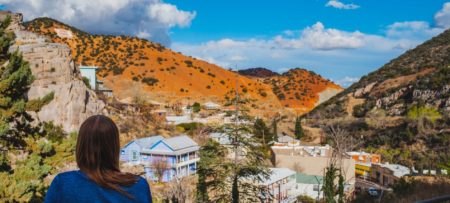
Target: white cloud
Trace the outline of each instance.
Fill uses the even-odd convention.
[[[345,77],[335,81],[335,83],[343,87],[347,87],[354,83],[359,81],[360,78],[356,77],[352,77],[346,76]]]
[[[353,76],[364,75],[369,71],[379,67],[391,59],[443,31],[443,29],[431,27],[428,23],[419,21],[411,22],[397,22],[385,27],[385,33],[379,35],[363,33],[359,31],[347,31],[331,28],[327,28],[320,22],[300,30],[290,30],[266,39],[252,38],[245,40],[237,40],[229,38],[214,40],[198,44],[174,43],[172,48],[177,51],[181,51],[195,57],[206,59],[226,68],[238,66],[238,69],[253,67],[268,67],[275,71],[279,72],[288,67],[304,67],[309,68],[328,78],[342,78],[335,82],[347,86],[359,79]],[[234,60],[237,56],[244,57],[246,60]],[[353,77],[346,77],[350,72]]]
[[[197,14],[195,12],[183,11],[179,9],[174,5],[165,3],[161,0],[0,0],[0,4],[2,4],[9,10],[23,13],[26,21],[39,17],[50,17],[79,28],[86,31],[98,34],[117,34],[134,35],[142,37],[168,45],[170,44],[169,29],[176,26],[181,27],[188,27]]]
[[[436,13],[434,17],[436,25],[442,28],[450,28],[450,2],[448,2],[444,4],[442,9],[438,12]]]
[[[388,37],[395,38],[403,38],[414,39],[418,38],[422,39],[431,36],[433,36],[443,31],[443,29],[434,27],[436,28],[431,27],[429,23],[424,21],[407,21],[403,22],[396,22],[388,26],[388,29],[386,33]]]
[[[167,25],[170,27],[176,26],[185,27],[189,26],[191,22],[195,17],[196,16],[196,12],[189,12],[178,10],[176,6],[170,4],[164,3],[159,3],[157,4],[151,4],[149,7],[149,16],[154,19]]]
[[[327,2],[326,6],[329,7],[333,7],[339,9],[356,9],[360,7],[359,5],[353,4],[345,4],[341,2],[338,0],[331,0]]]

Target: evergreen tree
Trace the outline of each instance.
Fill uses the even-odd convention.
[[[30,116],[26,112],[26,94],[29,88],[29,86],[33,81],[33,77],[28,63],[24,61],[21,55],[16,51],[12,53],[8,53],[9,46],[11,45],[13,38],[13,34],[5,32],[5,30],[11,21],[9,16],[0,25],[0,51],[2,51],[0,61],[8,64],[4,67],[0,68],[0,147],[4,148],[10,145],[19,146],[24,144],[21,138],[30,132],[31,128],[28,124],[31,120]]]
[[[301,118],[299,117],[297,117],[295,121],[295,138],[299,140],[304,136],[303,127],[302,129],[301,122]]]
[[[211,191],[220,191],[225,185],[226,174],[228,174],[228,163],[223,161],[227,154],[227,149],[216,142],[210,139],[201,149],[199,154],[200,158],[197,169],[198,179],[197,187],[196,202],[201,203],[210,202],[210,198],[208,194]]]
[[[11,17],[7,17],[4,21],[0,23],[0,133],[0,202],[42,202],[46,192],[48,185],[44,180],[56,166],[61,166],[69,161],[73,161],[74,139],[61,139],[57,134],[63,132],[61,129],[51,124],[39,132],[35,128],[30,125],[31,117],[27,114],[26,110],[37,111],[44,105],[54,98],[52,93],[42,99],[30,101],[28,101],[26,95],[30,85],[33,81],[33,77],[28,64],[17,51],[10,53],[8,51],[14,37],[13,33],[5,31],[11,21]],[[45,136],[51,128],[52,132],[49,140]],[[11,161],[14,161],[14,167],[12,167]]]
[[[325,201],[325,202],[330,203],[334,203],[336,202],[335,198],[337,194],[338,196],[338,201],[339,203],[343,203],[345,198],[344,193],[344,177],[342,173],[342,170],[337,168],[332,162],[326,169],[324,180],[323,190]],[[335,185],[335,182],[337,178],[337,185]]]
[[[258,182],[262,182],[268,178],[269,174],[268,168],[265,164],[268,157],[267,153],[255,137],[249,136],[253,131],[253,127],[246,124],[228,124],[221,127],[220,131],[231,140],[232,148],[226,148],[214,141],[210,140],[205,146],[201,148],[200,155],[200,160],[197,173],[198,177],[197,194],[196,198],[197,202],[255,202],[260,201],[260,196],[263,188],[258,185]],[[231,153],[235,158],[227,158]],[[253,184],[248,181],[255,181],[256,184]],[[208,194],[215,194],[209,197]]]
[[[277,125],[278,123],[276,119],[275,118],[272,122],[273,135],[273,139],[274,141],[278,141],[278,130]]]
[[[271,133],[269,128],[268,128],[263,120],[259,118],[257,118],[254,123],[253,130],[253,134],[264,146],[268,146],[269,143],[273,141],[273,134]]]

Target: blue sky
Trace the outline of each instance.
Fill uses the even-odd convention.
[[[205,40],[215,40],[226,37],[231,38],[242,39],[254,37],[270,37],[286,30],[291,30],[300,29],[311,25],[319,21],[325,24],[329,27],[338,28],[341,30],[351,31],[358,30],[365,33],[381,34],[386,26],[395,22],[424,20],[432,23],[434,14],[439,10],[446,1],[444,0],[414,0],[410,1],[400,0],[366,0],[343,1],[341,2],[358,4],[361,8],[350,10],[336,9],[332,7],[323,6],[328,2],[325,0],[280,0],[278,1],[254,0],[200,1],[172,0],[165,1],[176,5],[181,9],[191,11],[196,11],[196,16],[191,25],[188,29],[181,29],[177,28],[173,30],[172,37],[173,41],[191,42],[201,42]]]
[[[51,17],[89,32],[99,34],[119,34],[134,35],[161,43],[175,50],[219,65],[225,68],[236,68],[265,67],[278,72],[282,72],[295,67],[300,67],[312,70],[346,87],[356,81],[362,76],[380,67],[390,60],[450,27],[450,0],[280,0],[276,1],[252,0],[201,1],[197,0],[113,0],[103,1],[81,0],[0,0],[0,4],[9,10],[23,13],[26,20],[44,16]]]

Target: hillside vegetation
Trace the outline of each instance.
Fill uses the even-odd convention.
[[[307,112],[316,106],[322,101],[326,100],[330,97],[343,90],[343,88],[311,71],[299,68],[292,69],[282,74],[275,73],[267,69],[261,68],[256,68],[254,69],[248,69],[239,71],[240,74],[254,77],[263,83],[271,86],[273,92],[280,101],[283,106],[296,109],[301,113],[305,113]]]
[[[395,162],[418,168],[424,168],[449,167],[450,153],[448,149],[450,142],[450,29],[394,59],[379,69],[361,78],[361,80],[304,116],[311,127],[321,128],[331,125],[338,125],[348,131],[349,137],[353,137],[362,142],[362,147],[382,154],[385,161]]]
[[[72,50],[74,63],[82,65],[94,65],[102,68],[98,71],[98,76],[103,79],[106,85],[114,90],[116,96],[124,98],[130,96],[130,87],[137,86],[149,93],[156,94],[166,100],[176,100],[183,97],[190,97],[194,100],[199,99],[214,98],[222,100],[234,93],[237,85],[242,96],[250,99],[270,101],[276,107],[278,102],[275,95],[271,93],[271,88],[267,85],[212,64],[168,49],[159,44],[135,37],[121,36],[92,35],[49,18],[39,18],[24,24],[27,29],[31,31],[49,36],[53,42],[66,43]],[[58,35],[57,29],[70,33],[71,36]]]
[[[191,101],[201,101],[212,100],[224,102],[233,96],[237,87],[242,97],[249,100],[253,108],[263,111],[272,111],[283,106],[293,108],[302,113],[309,111],[318,101],[318,94],[329,86],[338,89],[341,88],[318,75],[305,71],[291,71],[282,76],[271,72],[260,69],[274,78],[265,78],[271,80],[260,80],[253,77],[240,75],[234,71],[230,71],[213,64],[175,52],[156,43],[134,37],[122,36],[93,35],[49,18],[38,18],[24,24],[27,30],[49,36],[53,42],[64,43],[70,46],[75,64],[99,66],[98,77],[102,79],[109,88],[113,89],[115,96],[122,98],[132,97],[136,89],[141,89],[153,99],[166,102],[178,101],[184,99]]]

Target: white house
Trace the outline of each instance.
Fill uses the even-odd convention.
[[[309,175],[302,173],[297,173],[296,176],[296,185],[294,189],[294,194],[295,192],[296,196],[302,195],[311,197],[311,198],[315,199],[319,198],[320,200],[323,196],[323,192],[321,189],[323,186],[323,176]]]
[[[82,77],[85,77],[89,79],[89,82],[91,89],[96,89],[97,80],[96,75],[96,70],[99,68],[95,66],[79,66],[80,72]]]
[[[155,162],[160,161],[167,162],[162,181],[166,182],[170,181],[174,178],[187,176],[196,173],[197,167],[197,163],[199,160],[199,153],[198,155],[199,148],[198,144],[186,135],[181,135],[175,137],[167,138],[163,138],[160,136],[155,136],[147,138],[144,138],[133,141],[124,146],[121,150],[121,160],[125,161],[129,163],[143,165],[147,178],[149,178],[156,181],[158,178],[155,173]]]
[[[203,104],[203,108],[207,110],[217,110],[221,108],[222,107],[218,104],[213,102],[207,102]]]
[[[294,192],[294,188],[296,183],[296,177],[295,179],[296,172],[287,168],[270,168],[271,176],[259,185],[265,187],[265,192],[261,196],[262,199],[266,199],[262,202],[271,202],[277,203],[292,202],[296,197]]]

